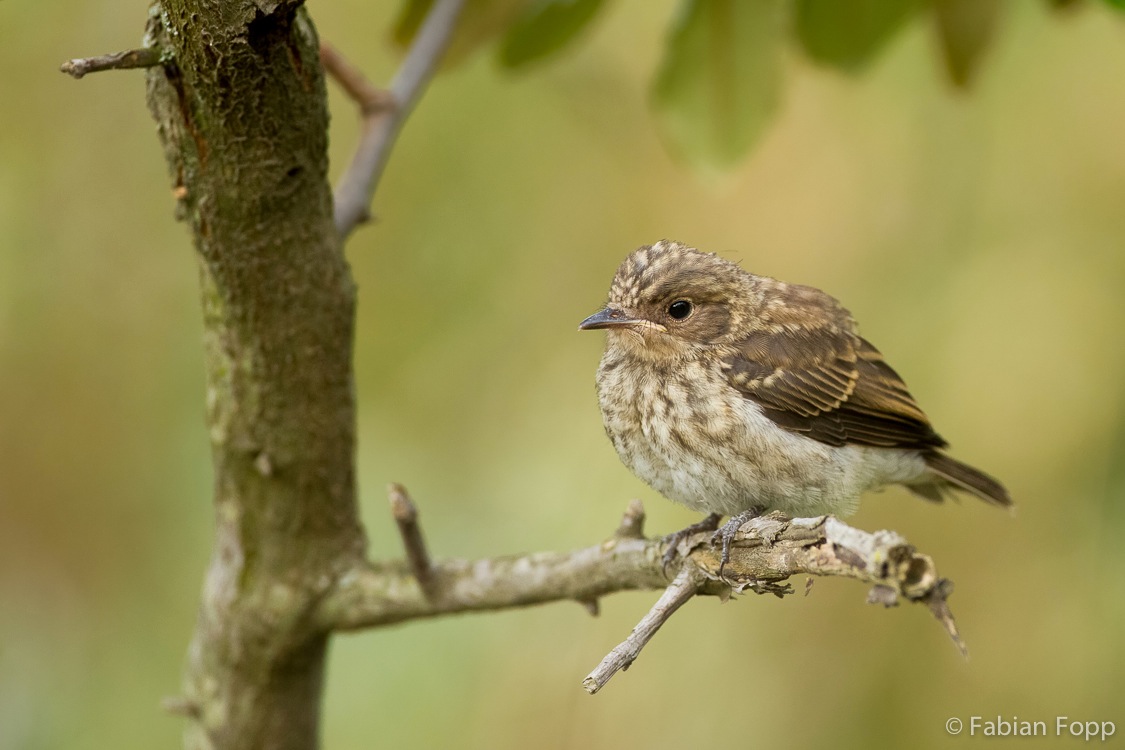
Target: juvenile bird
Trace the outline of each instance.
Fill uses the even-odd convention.
[[[689,533],[717,529],[712,541],[722,541],[722,564],[728,563],[730,542],[744,522],[769,509],[792,516],[853,513],[862,493],[898,482],[923,499],[940,502],[950,489],[966,492],[998,506],[1012,505],[1008,492],[996,479],[943,453],[947,443],[936,433],[902,381],[874,346],[858,335],[855,321],[836,299],[817,289],[748,273],[732,262],[667,239],[635,250],[622,262],[613,279],[606,307],[582,321],[580,330],[606,329],[608,341],[595,378],[604,427],[625,466],[664,496],[709,516],[670,537],[664,563],[672,561],[678,542]],[[722,515],[733,516],[721,529],[718,524]]]

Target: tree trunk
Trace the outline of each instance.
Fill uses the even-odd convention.
[[[341,573],[363,563],[365,539],[357,517],[354,481],[355,412],[352,367],[355,291],[333,221],[332,198],[327,178],[327,104],[315,30],[300,2],[164,0],[153,5],[146,44],[164,49],[166,63],[148,71],[148,100],[168,160],[179,217],[190,224],[199,261],[204,321],[207,414],[215,473],[216,539],[185,674],[185,711],[191,716],[185,745],[194,748],[315,748],[328,634],[313,614]]]

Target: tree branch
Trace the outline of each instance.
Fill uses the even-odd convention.
[[[321,59],[325,69],[359,105],[362,121],[362,132],[355,152],[335,191],[335,224],[341,237],[346,237],[358,225],[370,219],[370,205],[399,131],[432,77],[452,37],[465,0],[435,0],[388,91],[380,91],[367,82],[358,70],[350,65],[329,44],[321,43]]]
[[[427,596],[405,562],[395,561],[361,566],[342,576],[336,589],[322,603],[318,619],[325,629],[352,630],[377,627],[457,613],[498,610],[570,599],[582,603],[616,591],[663,588],[668,582],[658,564],[661,551],[658,540],[615,539],[599,545],[566,552],[546,552],[472,560],[448,559],[432,563],[433,593]]]
[[[963,654],[965,650],[946,602],[953,583],[938,576],[933,562],[893,531],[866,532],[849,526],[831,516],[791,520],[776,513],[748,521],[736,536],[722,579],[719,575],[720,554],[709,544],[711,533],[700,533],[680,543],[682,562],[671,586],[662,570],[663,540],[641,538],[638,532],[643,512],[634,500],[614,536],[602,544],[568,552],[548,552],[475,560],[439,560],[430,567],[430,585],[424,591],[405,563],[398,561],[363,565],[340,577],[338,586],[322,600],[317,620],[324,629],[356,630],[455,613],[489,611],[563,600],[594,603],[599,597],[621,590],[666,589],[660,599],[624,642],[611,651],[582,684],[591,694],[601,688],[616,672],[627,667],[670,615],[695,594],[727,596],[747,591],[783,596],[793,591],[785,580],[800,574],[854,578],[873,587],[868,601],[893,607],[901,598],[928,606]]]
[[[86,58],[73,59],[60,64],[60,70],[78,80],[88,73],[109,70],[127,69],[152,67],[162,63],[164,52],[160,49],[148,47],[144,47],[136,49]]]
[[[397,524],[411,572],[424,590],[428,590],[432,581],[430,559],[418,521],[417,509],[405,488],[401,484],[393,483],[389,487],[389,499],[393,516]]]
[[[643,648],[672,614],[696,594],[702,581],[698,568],[691,565],[683,565],[673,582],[667,588],[652,608],[635,627],[628,638],[613,649],[583,681],[583,688],[590,694],[596,693],[619,671],[628,669]]]

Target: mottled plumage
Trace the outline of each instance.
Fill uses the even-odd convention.
[[[747,273],[735,264],[675,242],[664,241],[637,249],[621,264],[612,283],[606,308],[582,322],[581,329],[607,329],[607,346],[597,374],[598,397],[606,430],[623,462],[638,476],[670,499],[711,514],[735,515],[754,509],[778,509],[791,515],[853,512],[863,492],[899,482],[926,499],[940,500],[949,488],[966,491],[996,505],[1010,505],[1008,493],[996,480],[944,454],[946,443],[934,430],[900,378],[875,347],[860,336],[851,315],[835,299],[820,290]]]

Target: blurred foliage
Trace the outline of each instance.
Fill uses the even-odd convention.
[[[698,166],[717,169],[732,166],[758,138],[778,104],[782,61],[780,40],[783,0],[761,0],[749,3],[736,0],[690,0],[684,3],[668,37],[666,52],[653,89],[653,100],[665,133],[676,151]]]
[[[915,11],[856,74],[820,64],[791,44],[780,65],[785,94],[757,147],[721,179],[699,184],[659,141],[646,94],[681,4],[671,0],[607,2],[579,38],[529,75],[518,75],[478,54],[436,80],[405,129],[375,204],[379,221],[359,231],[347,247],[360,293],[356,348],[361,504],[375,559],[401,555],[386,507],[384,484],[401,480],[416,498],[434,555],[469,557],[587,545],[608,535],[631,496],[645,500],[650,534],[670,531],[696,519],[632,478],[603,435],[592,386],[603,338],[574,328],[602,302],[615,267],[633,247],[666,236],[721,253],[755,271],[822,287],[845,301],[961,457],[1002,477],[1019,503],[1014,518],[972,501],[933,507],[896,490],[868,497],[853,524],[901,531],[958,584],[950,602],[973,655],[966,664],[923,610],[866,608],[862,589],[846,581],[818,580],[808,597],[692,601],[675,615],[632,668],[592,699],[578,683],[653,603],[652,592],[609,597],[596,620],[571,604],[437,621],[336,639],[327,680],[325,747],[617,748],[760,744],[784,747],[956,747],[943,725],[950,715],[1116,720],[1122,737],[1125,684],[1125,545],[1125,293],[1125,172],[1124,17],[1107,3],[1008,3],[968,96],[949,96],[932,12]],[[134,46],[145,22],[143,6],[99,0],[22,3],[0,2],[5,115],[0,118],[0,749],[174,747],[182,722],[159,709],[160,697],[176,694],[213,532],[196,267],[188,233],[171,218],[174,202],[138,72],[101,73],[76,82],[56,72],[62,59]],[[391,45],[371,42],[399,19],[397,5],[342,0],[312,7],[320,31],[376,81],[389,81],[399,61]],[[348,160],[357,132],[353,103],[331,87],[333,173]]]
[[[917,0],[860,0],[844,3],[833,0],[795,0],[795,32],[805,52],[815,61],[847,71],[857,71],[865,65],[890,42],[894,34],[914,12],[921,11],[922,3]]]
[[[457,27],[443,61],[446,68],[454,67],[462,63],[481,46],[497,38],[523,17],[530,0],[465,0],[465,6],[460,15]],[[433,0],[408,0],[403,4],[394,26],[393,38],[399,47],[405,49],[413,39],[433,4]]]
[[[604,5],[604,0],[532,0],[523,13],[519,16],[504,35],[499,49],[499,60],[503,66],[514,69],[535,61],[547,58],[561,50],[581,32],[585,26],[591,22]]]
[[[910,19],[925,12],[939,42],[937,51],[950,82],[958,88],[969,88],[1001,27],[1004,0],[755,0],[680,0],[666,39],[663,57],[654,80],[652,103],[671,151],[702,170],[729,169],[745,156],[762,135],[776,111],[783,87],[779,66],[785,39],[792,35],[812,61],[850,73],[858,73],[885,48]],[[498,58],[503,67],[514,69],[551,57],[579,38],[599,14],[605,0],[468,0],[446,61],[446,67],[461,63],[473,52],[499,37]],[[434,0],[405,0],[395,27],[394,40],[401,50],[407,48]],[[1048,0],[1048,6],[1069,11],[1084,0]],[[1125,0],[1105,0],[1109,5],[1125,10]]]
[[[959,87],[967,87],[976,75],[984,55],[991,43],[999,25],[1003,0],[934,0],[935,22],[946,69],[951,81]]]

